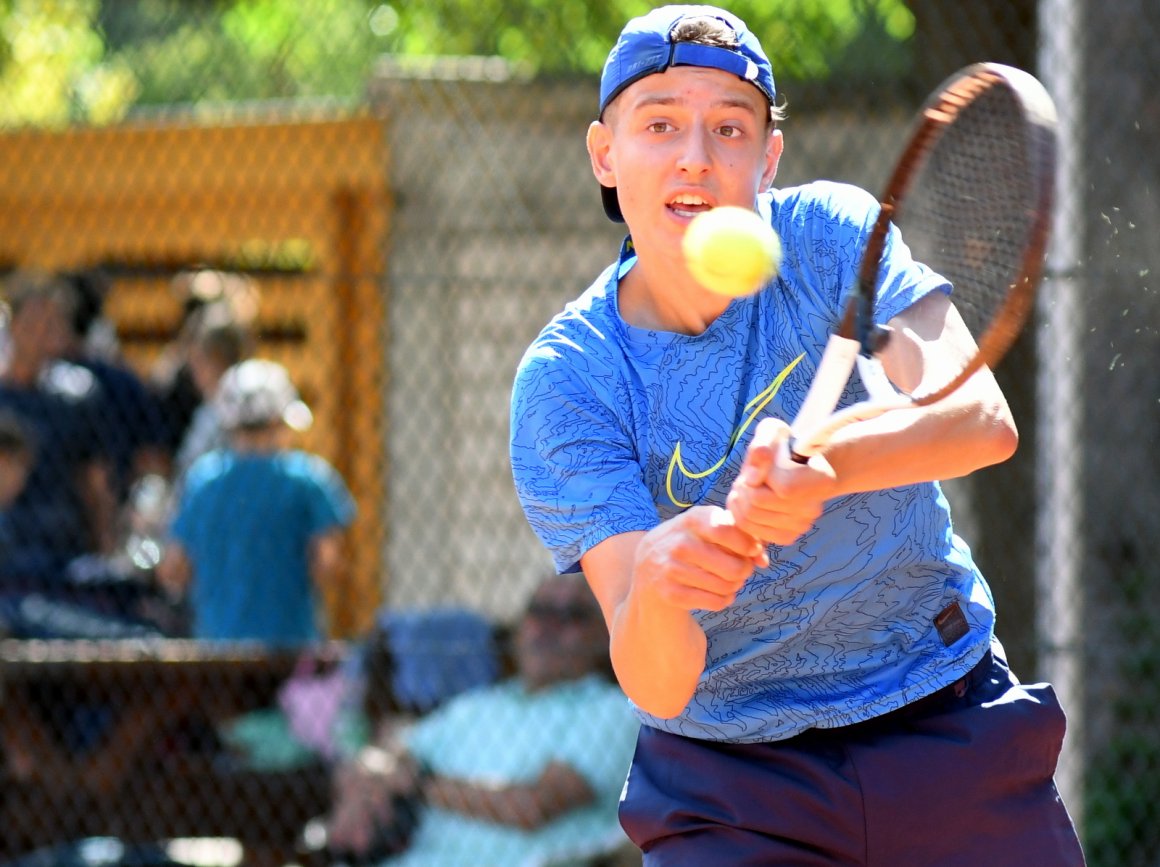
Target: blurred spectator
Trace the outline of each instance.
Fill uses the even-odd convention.
[[[167,426],[168,447],[173,454],[179,449],[196,410],[203,402],[202,394],[195,382],[189,363],[189,354],[203,322],[211,312],[214,319],[234,321],[247,333],[252,331],[257,316],[258,294],[252,281],[240,274],[209,269],[198,269],[177,274],[170,287],[181,303],[181,319],[175,339],[165,348],[150,374],[150,384],[159,401]]]
[[[376,742],[335,772],[333,810],[326,820],[310,824],[304,835],[305,848],[343,863],[364,864],[377,861],[384,867],[431,865],[474,867],[570,863],[615,850],[626,842],[617,819],[618,801],[635,743],[637,723],[624,696],[608,675],[607,634],[602,615],[582,575],[553,576],[536,589],[514,633],[515,677],[458,695],[401,731],[388,717]]]
[[[251,334],[247,326],[235,319],[230,308],[218,304],[203,308],[200,315],[196,318],[187,357],[187,368],[201,400],[194,410],[176,453],[171,479],[179,490],[189,469],[198,458],[207,453],[226,445],[227,437],[221,424],[215,398],[222,378],[228,370],[249,356],[252,348]]]
[[[318,591],[338,578],[343,558],[343,533],[354,517],[354,502],[341,476],[321,457],[288,447],[290,432],[307,428],[313,419],[281,364],[253,358],[231,368],[222,379],[213,404],[229,437],[229,447],[204,454],[188,471],[157,577],[175,595],[189,590],[195,638],[219,640],[258,640],[285,645],[311,642],[320,639]]]
[[[4,563],[9,551],[13,549],[14,543],[8,517],[8,509],[24,489],[35,458],[34,446],[31,436],[23,423],[15,413],[7,410],[0,410],[0,574],[6,570]]]
[[[66,349],[76,297],[66,282],[46,275],[18,272],[5,279],[4,293],[9,309],[7,356],[0,362],[0,408],[18,417],[36,443],[35,458],[24,488],[9,507],[6,517],[12,539],[0,573],[0,585],[7,589],[60,586],[69,562],[88,553],[107,553],[113,547],[116,505],[110,484],[109,463],[101,448],[99,417],[101,389],[93,374],[81,367],[60,360]]]
[[[104,302],[109,289],[108,279],[99,270],[69,272],[62,275],[72,286],[76,296],[67,339],[63,355],[64,359],[87,369],[101,385],[102,398],[99,413],[105,450],[112,462],[114,494],[123,503],[136,479],[151,474],[168,475],[168,461],[164,455],[165,429],[159,405],[142,380],[131,368],[117,360],[115,349],[115,332],[111,332],[102,316]]]
[[[35,457],[35,448],[30,434],[17,414],[7,410],[0,410],[0,516],[4,513],[24,489]],[[0,545],[7,545],[6,536],[0,536]],[[0,559],[4,556],[0,548]]]

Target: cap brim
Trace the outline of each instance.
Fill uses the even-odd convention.
[[[604,209],[608,218],[614,222],[620,223],[624,223],[624,218],[620,208],[616,188],[601,185],[601,194]]]

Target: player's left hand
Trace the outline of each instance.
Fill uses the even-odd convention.
[[[822,454],[813,455],[806,464],[797,464],[789,458],[788,441],[790,434],[789,426],[783,421],[770,418],[759,423],[737,478],[732,485],[726,504],[738,527],[763,542],[784,545],[794,542],[810,529],[822,513],[824,503],[835,492],[836,476],[832,467]]]

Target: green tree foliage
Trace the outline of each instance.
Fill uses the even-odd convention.
[[[662,3],[619,0],[428,0],[424,4],[399,2],[399,26],[392,38],[391,50],[404,54],[471,54],[498,55],[548,73],[597,72],[624,21]],[[746,21],[771,53],[776,73],[803,80],[825,78],[857,70],[877,74],[900,70],[907,62],[906,42],[913,33],[915,20],[902,0],[736,0],[723,4]]]
[[[114,121],[135,108],[258,100],[318,98],[359,99],[378,56],[495,55],[541,74],[596,74],[623,21],[659,4],[634,0],[223,0],[0,0],[0,125]],[[738,0],[727,5],[749,22],[771,52],[779,80],[817,80],[840,76],[879,77],[901,75],[908,66],[908,42],[915,24],[903,0]]]
[[[131,77],[121,64],[114,62],[105,63],[104,45],[94,22],[100,0],[5,0],[0,6],[0,124],[57,125],[77,115],[100,122],[117,116],[132,98],[133,84]]]

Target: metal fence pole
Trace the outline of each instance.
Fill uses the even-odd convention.
[[[1084,778],[1082,660],[1079,633],[1082,614],[1081,566],[1083,553],[1081,480],[1084,454],[1080,437],[1082,367],[1077,362],[1081,343],[1080,264],[1082,256],[1081,137],[1075,134],[1082,109],[1080,23],[1080,0],[1039,0],[1040,46],[1038,59],[1040,76],[1055,99],[1061,120],[1054,220],[1045,281],[1039,300],[1041,327],[1038,332],[1038,493],[1036,579],[1040,675],[1053,683],[1069,718],[1069,731],[1057,776],[1058,787],[1077,824],[1082,826]]]

